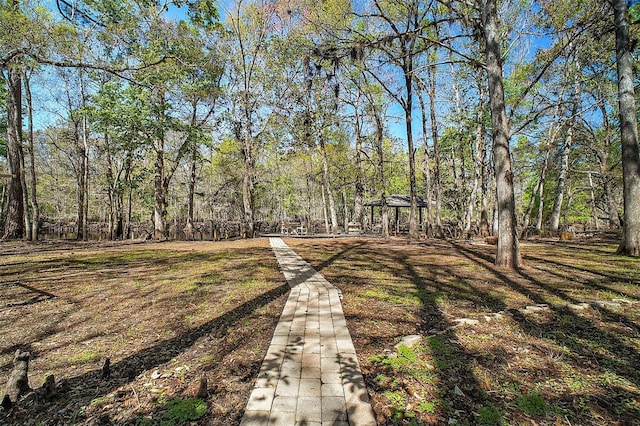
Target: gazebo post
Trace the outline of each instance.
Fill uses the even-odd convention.
[[[371,218],[370,225],[372,231],[374,228],[374,207],[375,206],[371,205]]]
[[[395,233],[397,236],[399,229],[399,207],[395,207]]]

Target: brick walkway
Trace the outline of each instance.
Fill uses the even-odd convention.
[[[271,238],[271,245],[284,275],[291,288],[289,296],[267,352],[254,388],[247,404],[241,425],[360,425],[375,426],[375,420],[350,334],[347,328],[340,299],[340,292],[309,264],[288,247],[281,238]]]

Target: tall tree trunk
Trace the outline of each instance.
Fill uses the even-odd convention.
[[[195,192],[197,177],[197,148],[195,144],[192,148],[190,163],[190,171],[188,187],[188,204],[187,227],[187,234],[188,239],[192,239],[193,233],[193,224],[195,220],[194,204]]]
[[[629,20],[626,0],[614,0],[614,12],[616,28],[616,49],[620,126],[622,150],[623,180],[624,210],[623,232],[621,244],[618,249],[618,253],[632,256],[640,256],[640,160],[638,144],[638,130],[631,53],[632,48],[629,37]]]
[[[7,187],[4,183],[1,186],[2,193],[1,191],[0,198],[0,223],[4,223],[7,204]]]
[[[462,141],[462,133],[459,126],[455,131],[455,136],[454,140],[451,144],[450,165],[453,176],[455,200],[454,201],[457,222],[463,226],[462,220],[465,201],[464,191],[466,187],[464,180],[464,172],[465,168],[464,159],[465,155],[464,150],[464,144]],[[453,57],[451,52],[449,52],[451,75],[451,84],[453,91],[456,110],[456,120],[462,121],[462,109],[459,90],[458,86],[456,82],[455,69],[453,63]],[[460,157],[460,172],[458,172],[456,158],[458,153]]]
[[[363,213],[364,207],[364,173],[362,155],[362,142],[363,138],[361,133],[360,118],[357,107],[356,106],[355,127],[356,136],[355,159],[355,170],[356,174],[355,178],[354,209],[353,222],[359,225],[360,229],[364,229],[364,217]]]
[[[531,193],[530,199],[527,208],[523,217],[521,235],[520,239],[524,239],[528,234],[528,228],[530,223],[530,219],[532,214],[535,201],[537,194],[542,183],[539,176]]]
[[[24,237],[24,203],[21,166],[23,154],[22,149],[22,88],[21,73],[18,67],[10,65],[7,70],[8,77],[6,81],[8,90],[7,109],[7,160],[10,173],[7,208],[2,239],[18,239]]]
[[[498,221],[498,243],[496,257],[496,265],[516,270],[521,264],[521,260],[516,225],[514,188],[509,146],[509,127],[506,114],[503,83],[503,72],[498,28],[496,0],[480,0],[482,23],[482,29],[485,41],[485,55],[491,110],[493,141],[493,148],[496,185],[496,202]]]
[[[24,225],[25,233],[24,238],[30,241],[32,240],[31,217],[31,211],[29,207],[29,189],[27,185],[26,176],[26,170],[24,158],[24,154],[23,151],[20,157],[20,179],[22,187],[23,198],[24,214]]]
[[[88,134],[88,128],[86,115],[83,115],[82,122],[82,137],[81,162],[82,184],[81,188],[82,196],[82,202],[80,206],[81,216],[78,226],[79,226],[78,239],[87,240],[88,238],[88,215],[89,193],[89,157]]]
[[[388,207],[386,201],[386,179],[384,163],[384,124],[382,114],[377,106],[372,101],[372,112],[376,127],[375,136],[375,148],[377,152],[378,160],[377,168],[378,182],[381,192],[381,222],[381,234],[382,238],[388,239],[390,235],[389,226]]]
[[[33,104],[29,77],[25,74],[24,82],[28,119],[28,135],[29,141],[28,148],[30,163],[29,169],[30,193],[31,223],[31,240],[38,240],[39,234],[40,208],[37,199],[37,180],[35,166],[34,128],[33,123]]]
[[[112,158],[109,135],[106,131],[103,136],[105,150],[106,164],[106,176],[109,184],[108,187],[109,215],[109,235],[111,240],[116,240],[116,208],[115,203],[117,187],[116,183],[113,160]]]
[[[166,98],[163,92],[159,89],[157,102],[159,106],[159,112],[156,118],[158,122],[157,126],[159,130],[158,134],[153,136],[154,149],[156,154],[154,168],[154,210],[153,214],[154,230],[154,240],[160,240],[168,239],[168,232],[166,220],[168,203],[165,188],[168,184],[166,177],[165,166],[165,130],[164,126],[166,121],[164,115]]]
[[[565,189],[567,183],[569,170],[569,157],[573,143],[574,130],[575,124],[575,117],[579,109],[581,93],[581,88],[579,76],[581,67],[577,58],[574,58],[574,66],[575,66],[573,98],[571,114],[567,123],[568,127],[566,136],[564,141],[561,159],[561,167],[556,192],[556,196],[550,220],[550,224],[552,232],[557,232],[559,227],[559,222],[562,210],[562,206]]]
[[[426,209],[426,216],[424,219],[425,231],[428,233],[431,226],[431,215],[432,217],[431,205],[433,196],[432,191],[432,187],[430,165],[431,162],[429,152],[427,129],[427,115],[423,92],[420,83],[417,87],[418,89],[418,97],[421,115],[421,121],[423,145],[424,152],[423,155],[423,164],[422,171],[425,183],[426,200],[427,204]]]
[[[312,218],[313,194],[315,192],[315,188],[312,187],[313,173],[313,161],[311,155],[309,158],[309,162],[305,161],[305,167],[306,171],[305,175],[306,191],[306,222],[307,222],[306,226],[310,233],[314,233],[313,229]]]
[[[613,195],[613,180],[610,176],[604,175],[605,180],[604,185],[605,199],[608,211],[608,221],[610,229],[616,229],[620,228],[620,218],[618,212],[618,204],[615,199]]]
[[[536,225],[535,229],[537,234],[540,235],[542,231],[545,199],[544,192],[544,184],[546,180],[546,175],[548,168],[550,153],[551,145],[547,149],[543,163],[540,175],[540,184],[538,188],[538,209]]]
[[[614,177],[612,176],[610,164],[610,155],[612,143],[612,133],[607,111],[604,102],[600,102],[599,108],[601,112],[603,123],[602,127],[605,131],[604,140],[604,149],[596,157],[599,163],[600,175],[604,189],[604,199],[608,215],[608,227],[611,229],[616,229],[620,227],[620,223],[618,213],[618,204],[614,196],[613,187]]]
[[[555,145],[556,139],[558,134],[562,128],[562,124],[553,124],[558,122],[558,118],[560,114],[560,110],[561,102],[559,101],[555,107],[552,121],[547,131],[547,138],[545,155],[541,169],[537,194],[538,200],[538,208],[536,225],[535,229],[537,234],[540,235],[542,231],[545,200],[544,190],[551,151]],[[562,100],[565,90],[565,85],[562,85],[558,98]]]
[[[567,134],[564,141],[561,159],[561,166],[556,191],[556,195],[553,208],[550,219],[550,227],[553,232],[557,232],[559,228],[560,217],[561,215],[566,183],[568,175],[569,163],[569,156],[573,142],[573,128],[571,124],[567,130]]]
[[[413,65],[411,55],[405,55],[405,80],[406,90],[405,117],[409,162],[410,207],[409,228],[409,238],[413,240],[419,239],[417,216],[416,183],[415,160],[415,150],[413,140],[412,113],[413,113]]]
[[[473,148],[474,168],[473,181],[468,203],[466,216],[467,220],[465,226],[465,232],[470,232],[473,222],[474,212],[478,199],[478,194],[481,176],[481,170],[484,159],[484,154],[483,149],[485,136],[484,115],[484,85],[481,85],[480,88],[478,108],[476,119],[476,136]]]
[[[571,207],[573,202],[574,196],[574,192],[570,186],[567,189],[567,198],[566,207],[564,211],[563,212],[563,224],[567,225],[568,221],[568,218]]]
[[[436,115],[436,106],[435,101],[437,76],[435,67],[428,67],[427,73],[429,84],[429,95],[431,130],[432,141],[433,145],[433,159],[434,163],[433,174],[433,183],[435,199],[435,217],[436,235],[439,239],[443,237],[442,226],[442,195],[440,169],[440,152],[438,130],[438,125]]]
[[[479,231],[481,236],[485,237],[489,235],[491,231],[489,221],[489,214],[488,201],[490,196],[489,191],[490,183],[492,176],[487,157],[488,155],[487,151],[488,147],[487,139],[486,137],[482,139],[481,148],[482,164],[481,162],[480,198],[480,216]]]
[[[163,182],[164,178],[164,143],[163,138],[158,138],[158,140],[154,141],[156,158],[155,157],[154,178],[154,191],[155,195],[154,200],[154,239],[159,240],[165,239],[167,230],[165,221],[166,215],[166,195],[164,192]]]
[[[327,195],[329,208],[329,213],[331,224],[331,235],[337,235],[338,231],[338,223],[337,214],[334,195],[331,186],[331,179],[328,160],[326,150],[326,146],[323,135],[318,134],[320,151],[322,161],[323,179],[323,183]],[[321,129],[317,132],[321,134]]]
[[[597,206],[595,194],[595,190],[592,176],[592,172],[588,172],[589,189],[590,195],[591,210],[592,220],[592,225],[595,230],[599,230],[599,226],[597,214]]]
[[[185,232],[188,239],[193,239],[193,224],[195,220],[194,202],[197,177],[198,146],[195,140],[188,146],[191,151],[190,166],[190,171],[187,196],[188,200],[188,206],[187,223]],[[192,114],[190,124],[192,129],[195,129],[197,125],[197,100],[192,102]]]
[[[124,238],[129,239],[131,236],[132,228],[131,230],[132,208],[132,200],[133,186],[131,182],[132,163],[131,158],[131,152],[128,150],[127,155],[125,162],[125,175],[124,179],[125,185],[128,190],[128,199],[127,208],[126,225],[124,229],[123,236]],[[121,208],[123,208],[123,203],[121,203]]]
[[[348,232],[348,227],[350,218],[349,217],[349,210],[347,196],[346,185],[342,187],[343,209],[343,219],[344,233],[347,234]]]
[[[322,198],[323,212],[323,216],[325,227],[325,231],[328,235],[331,231],[331,227],[330,229],[329,222],[327,209],[326,196],[325,197],[326,190],[325,185],[323,182],[321,186]]]
[[[255,209],[255,185],[254,187],[255,162],[252,145],[251,136],[249,135],[247,130],[244,135],[243,140],[244,171],[243,176],[243,182],[242,186],[243,196],[244,221],[246,232],[245,237],[252,238],[254,233]]]

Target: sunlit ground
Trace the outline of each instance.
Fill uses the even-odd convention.
[[[289,244],[344,291],[344,310],[370,389],[379,423],[445,424],[456,421],[462,424],[554,424],[590,425],[634,424],[640,421],[640,336],[640,261],[613,255],[616,246],[579,241],[571,243],[545,242],[522,244],[525,266],[521,273],[509,272],[493,266],[494,247],[479,243],[471,244],[424,240],[413,245],[401,240],[291,240]],[[421,345],[396,352],[394,346],[402,335],[421,334],[424,338]]]
[[[202,376],[208,379],[206,414],[197,420],[202,424],[238,424],[289,288],[279,271],[266,239],[219,243],[206,242],[115,245],[50,242],[36,244],[0,243],[0,389],[4,389],[16,348],[31,351],[30,382],[32,389],[41,386],[47,374],[53,374],[61,388],[68,388],[54,401],[32,407],[20,404],[10,417],[0,411],[0,424],[66,424],[109,421],[114,424],[155,424],[168,419],[177,403],[195,394]],[[102,379],[102,366],[107,356],[111,362],[110,379]],[[192,407],[191,415],[201,415],[201,405]]]

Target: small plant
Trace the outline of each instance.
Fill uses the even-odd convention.
[[[93,399],[88,405],[92,407],[95,406],[99,407],[107,404],[112,401],[110,400],[113,399],[106,396],[102,396],[104,397],[98,397]]]
[[[492,406],[483,406],[478,411],[479,416],[478,419],[478,424],[485,426],[500,426],[504,424],[502,413],[500,410]]]
[[[526,395],[523,395],[517,399],[517,405],[526,415],[530,415],[543,416],[547,410],[547,405],[546,401],[542,398],[538,392],[530,392]]]
[[[449,365],[449,361],[451,354],[452,356],[453,351],[445,342],[444,338],[437,336],[426,339],[434,359],[434,364],[437,368],[442,369],[446,369]]]
[[[84,364],[88,363],[92,361],[100,356],[100,354],[90,351],[83,351],[69,358],[69,362],[73,365],[80,364]]]
[[[407,400],[403,392],[399,391],[388,391],[383,394],[388,399],[392,415],[393,420],[398,422],[405,418],[409,417],[413,417],[412,413],[407,413],[406,410]]]
[[[177,398],[167,402],[165,405],[166,411],[162,417],[161,422],[161,426],[177,426],[186,424],[188,422],[198,420],[206,414],[207,406],[205,402],[200,399],[194,398]]]
[[[138,418],[137,420],[136,418],[135,426],[151,426],[153,425],[153,421],[151,419],[147,418]]]
[[[418,406],[419,410],[425,413],[431,414],[435,413],[436,409],[436,404],[430,401],[426,401],[428,402],[421,402]]]
[[[431,383],[432,379],[429,365],[423,358],[426,351],[425,347],[421,345],[416,345],[410,348],[404,345],[400,345],[397,350],[397,356],[391,357],[383,355],[372,356],[369,361],[382,367],[387,371],[394,374],[416,379],[426,383]]]

